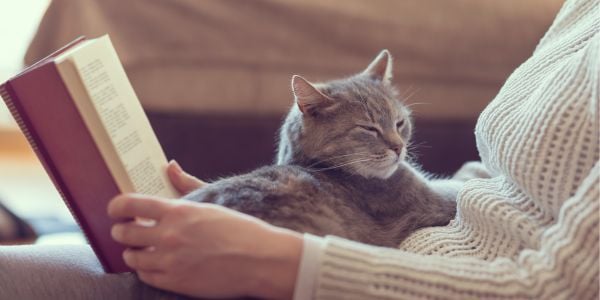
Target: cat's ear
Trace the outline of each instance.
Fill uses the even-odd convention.
[[[391,55],[387,49],[383,49],[379,54],[362,73],[365,74],[383,82],[390,84],[392,79],[392,59]]]
[[[292,78],[292,90],[294,94],[297,104],[301,112],[304,114],[314,115],[322,108],[327,107],[331,105],[333,100],[329,97],[325,95],[316,87],[311,83],[302,77],[298,75],[294,75]]]

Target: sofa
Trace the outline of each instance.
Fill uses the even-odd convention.
[[[244,172],[273,161],[278,127],[293,101],[289,81],[294,73],[314,81],[343,77],[362,70],[381,49],[387,48],[394,57],[394,80],[406,102],[412,105],[416,126],[415,139],[418,160],[426,170],[438,174],[451,174],[465,161],[478,159],[474,136],[474,127],[479,113],[494,96],[511,71],[530,55],[562,3],[558,0],[504,1],[458,0],[381,0],[373,1],[351,0],[241,0],[211,1],[179,0],[175,1],[53,0],[50,5],[26,54],[25,63],[30,64],[80,35],[94,37],[109,33],[141,102],[168,157],[178,160],[190,173],[207,180]]]

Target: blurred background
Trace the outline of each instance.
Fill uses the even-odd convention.
[[[414,103],[418,159],[426,171],[442,175],[452,174],[464,161],[478,159],[473,131],[479,113],[495,95],[509,74],[533,52],[538,41],[552,21],[562,2],[557,0],[453,0],[244,0],[174,0],[170,1],[70,0],[1,0],[0,8],[0,83],[25,67],[81,35],[95,38],[108,32],[169,159],[174,158],[190,173],[207,180],[244,172],[273,161],[276,133],[284,115],[292,103],[290,81],[292,74],[300,74],[313,81],[343,77],[362,70],[381,49],[388,48],[394,57],[394,80],[408,103]],[[45,173],[4,106],[0,101],[0,201],[4,206],[0,211],[0,243],[20,243],[34,240],[27,223],[40,235],[46,236],[79,231]],[[12,226],[18,234],[8,235],[2,240],[2,219],[18,220],[17,215],[28,222]],[[79,235],[64,235],[58,242],[81,242]]]

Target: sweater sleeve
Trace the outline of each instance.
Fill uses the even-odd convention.
[[[312,292],[313,293],[316,280],[317,268],[320,264],[320,258],[324,244],[324,239],[320,237],[305,233],[303,240],[303,248],[300,266],[298,271],[293,298],[293,300],[304,300],[313,298]]]
[[[492,261],[463,257],[425,256],[394,249],[370,246],[334,237],[327,237],[318,272],[315,294],[317,299],[382,299],[437,298],[456,299],[475,298],[598,299],[599,259],[599,165],[598,161],[575,194],[564,202],[557,221],[543,233],[539,249],[524,249],[515,259],[499,258]]]

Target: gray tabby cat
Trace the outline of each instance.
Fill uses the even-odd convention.
[[[396,246],[409,234],[421,227],[446,225],[454,216],[456,208],[455,198],[462,181],[456,180],[430,180],[405,160],[412,127],[409,110],[398,98],[398,94],[391,84],[392,62],[388,51],[384,50],[363,72],[348,78],[320,84],[312,84],[300,76],[292,77],[292,86],[296,104],[291,109],[281,129],[277,164],[261,168],[250,173],[219,180],[184,197],[194,201],[216,203],[257,217],[275,225],[318,235],[335,235],[362,242],[382,246]]]

